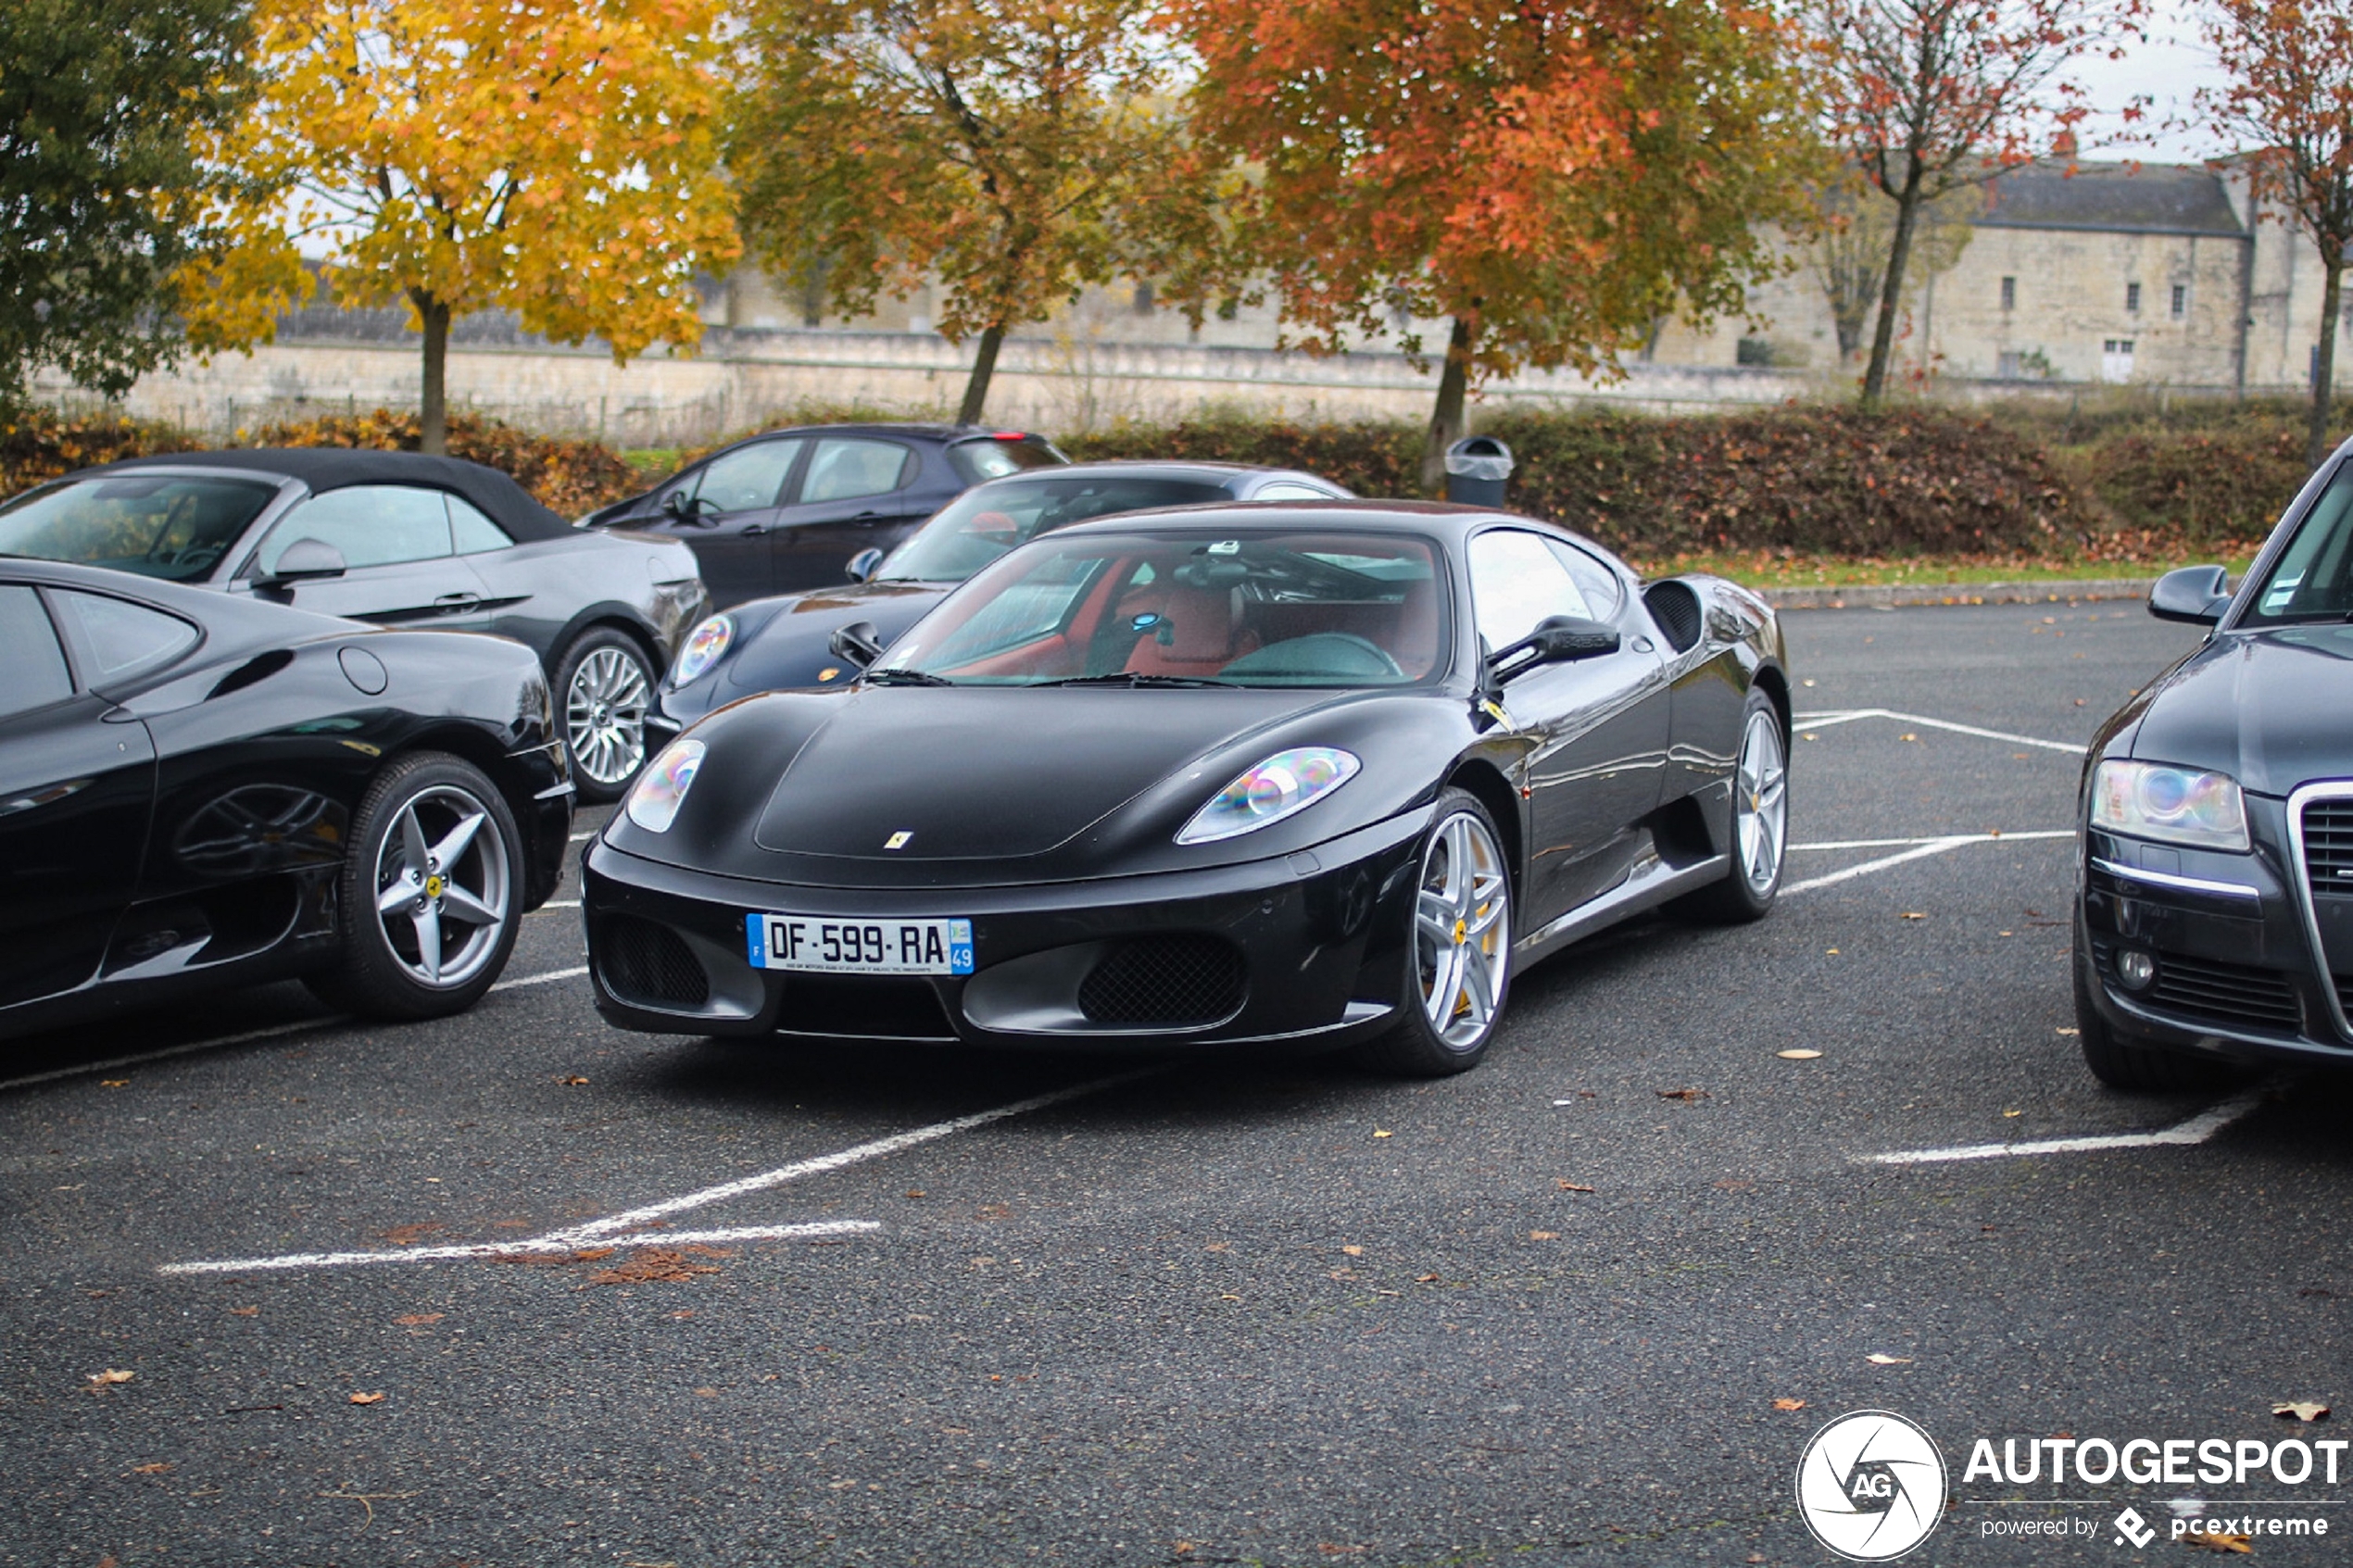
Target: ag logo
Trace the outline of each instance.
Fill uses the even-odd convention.
[[[1832,1420],[1814,1435],[1801,1456],[1795,1488],[1801,1515],[1814,1537],[1831,1551],[1854,1561],[1877,1562],[1898,1558],[1924,1540],[1942,1517],[1946,1499],[1947,1474],[1939,1449],[1924,1430],[1901,1415],[1863,1410]]]

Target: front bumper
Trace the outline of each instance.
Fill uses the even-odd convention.
[[[2075,922],[2076,956],[2089,997],[2106,1022],[2137,1043],[2240,1061],[2353,1064],[2353,1035],[2343,1027],[2337,999],[2353,1000],[2353,973],[2340,974],[2317,958],[2299,859],[2291,847],[2284,802],[2248,796],[2246,805],[2256,849],[2250,854],[2232,854],[2154,845],[2094,830],[2085,834]],[[2138,989],[2121,984],[2117,958],[2134,949],[2155,959],[2155,977]],[[2318,899],[2332,925],[2341,902],[2353,913],[2353,899]]]
[[[672,867],[592,842],[582,856],[584,909],[598,1008],[616,1026],[652,1033],[907,1040],[998,1047],[1125,1050],[1243,1045],[1337,1048],[1384,1032],[1403,1002],[1416,849],[1429,813],[1422,809],[1301,853],[1200,872],[986,888],[863,890],[790,885]],[[971,976],[824,976],[752,968],[746,953],[745,917],[754,911],[863,920],[970,919],[975,968]]]

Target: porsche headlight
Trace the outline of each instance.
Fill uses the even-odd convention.
[[[711,670],[728,650],[736,632],[731,616],[719,613],[707,618],[696,625],[685,640],[671,674],[670,683],[674,689],[690,684]]]
[[[671,827],[707,751],[703,741],[686,737],[671,744],[648,766],[632,790],[625,808],[627,817],[639,827],[650,833],[664,833]]]
[[[2246,851],[2250,846],[2240,786],[2225,773],[2133,761],[2108,760],[2097,765],[2091,792],[2090,822],[2093,827],[2148,839],[2218,850]]]
[[[1333,791],[1361,770],[1361,762],[1353,753],[1331,747],[1302,747],[1277,753],[1239,776],[1202,808],[1176,836],[1177,844],[1191,845],[1218,841],[1255,830],[1291,816]]]

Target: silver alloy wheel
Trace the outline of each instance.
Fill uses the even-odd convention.
[[[1773,712],[1762,709],[1750,713],[1743,734],[1735,780],[1735,832],[1743,875],[1753,893],[1762,895],[1773,888],[1779,877],[1785,843],[1787,812],[1785,760],[1778,721]]]
[[[434,989],[455,989],[472,980],[498,951],[500,936],[510,916],[511,872],[508,848],[484,804],[465,789],[445,784],[425,789],[403,804],[378,854],[375,878],[377,916],[387,947],[409,980]]]
[[[1466,1051],[1476,1048],[1493,1026],[1506,978],[1510,950],[1509,886],[1502,853],[1491,834],[1478,818],[1463,811],[1445,820],[1424,851],[1416,905],[1416,941],[1422,1005],[1432,1033],[1450,1048]]]
[[[566,693],[567,737],[575,765],[599,784],[613,788],[627,781],[642,764],[645,755],[645,724],[650,684],[640,663],[621,648],[605,646],[592,650],[575,670]]]

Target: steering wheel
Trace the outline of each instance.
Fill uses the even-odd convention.
[[[1220,674],[1303,678],[1320,676],[1403,681],[1405,673],[1395,659],[1378,644],[1353,633],[1323,632],[1278,642],[1255,650],[1223,666]]]

